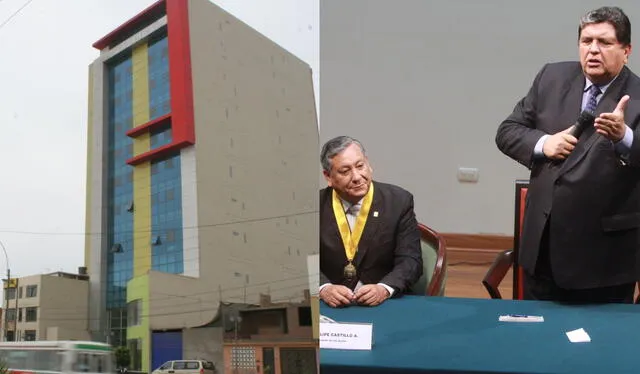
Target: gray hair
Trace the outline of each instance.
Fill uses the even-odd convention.
[[[331,161],[333,157],[334,157],[348,147],[353,144],[357,144],[360,148],[363,154],[366,154],[365,149],[361,143],[357,140],[351,137],[347,136],[338,136],[326,142],[323,146],[321,151],[320,158],[321,164],[324,171],[329,172],[331,171]]]
[[[580,38],[581,31],[586,26],[590,24],[605,23],[605,22],[611,24],[615,29],[617,41],[625,46],[631,44],[631,24],[629,19],[620,7],[611,7],[605,6],[588,12],[583,16],[581,17],[578,32],[578,38]]]

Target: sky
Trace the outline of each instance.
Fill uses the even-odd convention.
[[[84,262],[88,66],[100,53],[90,45],[156,1],[154,0],[0,0],[0,242],[6,250],[12,277],[59,271],[75,272]],[[318,103],[319,67],[319,0],[212,0],[216,4],[309,64],[312,68],[315,94]],[[5,259],[0,251],[0,277],[6,278]]]

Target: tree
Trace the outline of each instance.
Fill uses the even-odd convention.
[[[131,358],[130,353],[128,348],[124,346],[120,346],[116,348],[114,352],[116,360],[116,364],[118,368],[128,367],[130,364]],[[2,374],[1,371],[0,374]]]

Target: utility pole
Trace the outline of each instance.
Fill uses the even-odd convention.
[[[6,301],[6,307],[4,313],[4,317],[3,330],[4,328],[3,340],[7,342],[8,332],[8,322],[7,313],[9,305],[8,292],[11,283],[11,279],[9,262],[7,252],[4,245],[0,240],[0,246],[4,253],[5,257],[7,273],[7,281],[6,286],[3,293]],[[17,317],[17,309],[16,311],[16,319]]]
[[[14,341],[18,341],[19,340],[17,335],[18,331],[17,326],[18,328],[18,318],[19,314],[18,307],[19,292],[18,285],[18,278],[16,278],[15,281],[15,287],[14,291],[15,299],[15,312],[14,333]],[[26,312],[23,316],[23,317],[26,321]],[[35,291],[39,293],[39,290]]]
[[[7,268],[7,280],[6,285],[3,292],[6,306],[4,312],[4,323],[3,321],[4,327],[4,332],[3,339],[4,341],[8,341],[8,317],[9,301],[8,292],[10,285],[11,280],[10,275],[10,271],[8,267]]]

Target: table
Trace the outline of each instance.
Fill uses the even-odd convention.
[[[352,307],[333,309],[321,302],[320,313],[339,322],[373,322],[374,345],[371,351],[320,349],[321,374],[381,373],[571,373],[589,374],[640,373],[640,360],[636,357],[640,352],[640,305],[607,304],[603,305],[569,305],[550,302],[530,301],[450,298],[418,296],[406,296],[396,299],[391,299],[376,307]],[[543,315],[546,321],[541,323],[518,323],[498,322],[498,316],[507,314]],[[583,327],[593,340],[589,343],[570,343],[565,332]]]

